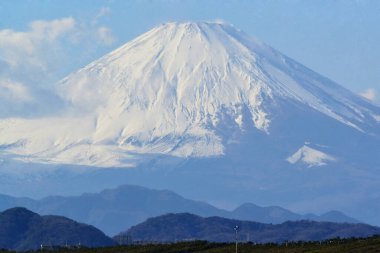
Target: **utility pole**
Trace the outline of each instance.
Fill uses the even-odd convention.
[[[239,228],[237,224],[234,228],[235,232],[235,253],[238,253],[238,230]]]

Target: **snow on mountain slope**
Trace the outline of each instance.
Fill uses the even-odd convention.
[[[153,154],[180,157],[209,157],[225,155],[226,143],[235,142],[234,137],[247,130],[245,126],[250,125],[264,134],[270,135],[272,125],[283,102],[322,114],[329,118],[357,131],[367,134],[379,134],[378,116],[380,109],[343,88],[313,72],[268,46],[229,25],[212,23],[168,23],[157,27],[67,77],[57,84],[57,93],[68,105],[67,112],[54,118],[24,119],[6,119],[0,121],[0,149],[25,161],[90,165],[107,167],[114,166],[134,166],[138,164],[138,155]],[[218,131],[224,124],[230,126],[222,136]]]

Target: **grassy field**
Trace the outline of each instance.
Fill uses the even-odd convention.
[[[285,243],[280,245],[274,244],[263,244],[255,245],[251,243],[240,243],[238,246],[238,253],[307,253],[305,252],[315,253],[380,253],[380,236],[363,239],[338,239],[320,242],[313,242]],[[182,242],[171,244],[155,244],[133,245],[119,246],[103,248],[89,248],[69,249],[63,248],[54,250],[54,252],[67,253],[189,253],[193,252],[202,253],[235,253],[235,244],[227,243],[210,243],[203,241],[193,241],[191,242]],[[10,251],[0,251],[0,253],[5,253]]]

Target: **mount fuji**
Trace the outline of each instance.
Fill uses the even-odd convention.
[[[0,190],[10,193],[11,189],[22,194],[38,191],[34,182],[48,182],[53,193],[67,194],[89,188],[93,190],[128,183],[174,190],[188,197],[204,200],[223,207],[249,201],[264,205],[281,205],[297,211],[323,211],[339,209],[356,218],[379,225],[380,219],[372,214],[380,213],[380,107],[307,68],[267,45],[228,24],[200,22],[196,23],[186,22],[160,25],[58,82],[55,91],[65,106],[54,115],[35,118],[0,118],[0,143],[1,173],[7,176]],[[25,192],[8,182],[23,183]],[[76,187],[65,187],[70,180]],[[39,168],[37,173],[32,173],[33,168]]]

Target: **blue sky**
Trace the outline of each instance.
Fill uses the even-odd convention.
[[[71,72],[123,44],[159,24],[168,21],[210,21],[221,20],[231,23],[247,33],[253,35],[308,67],[326,76],[357,93],[362,93],[368,98],[380,103],[380,1],[374,0],[207,0],[111,0],[107,1],[87,0],[68,0],[62,1],[54,0],[0,0],[0,99],[13,104],[17,112],[15,101],[26,102],[46,98],[42,92],[54,86],[54,83]]]

